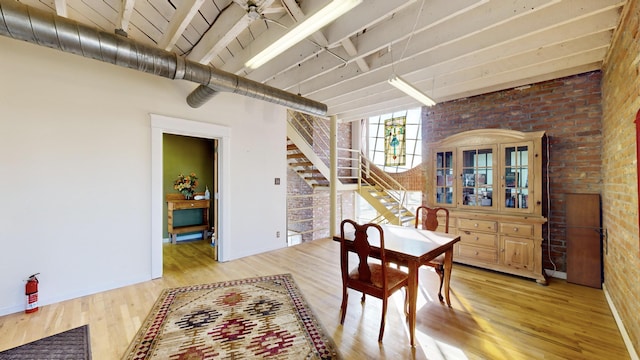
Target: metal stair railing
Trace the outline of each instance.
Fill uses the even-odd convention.
[[[289,109],[287,112],[287,118],[292,127],[300,136],[306,144],[310,145],[318,157],[328,167],[330,164],[330,145],[328,141],[330,136],[330,129],[328,120],[294,111]]]
[[[315,167],[326,179],[330,179],[330,145],[328,141],[330,134],[330,125],[328,120],[322,118],[288,110],[288,134],[290,139]],[[356,185],[359,174],[359,151],[346,148],[338,148],[338,164],[337,168],[340,185]],[[349,190],[349,187],[340,187],[340,190]]]
[[[413,214],[406,209],[408,197],[406,189],[396,180],[371,162],[358,150],[343,148],[338,148],[336,153],[338,184],[334,184],[340,190],[355,190],[361,193],[367,187],[373,188],[389,197],[394,205],[390,208],[386,207],[382,202],[364,197],[372,206],[377,207],[372,201],[378,201],[377,208],[380,209],[379,214],[372,222],[392,222],[402,225],[403,221],[403,214],[409,214],[412,222]],[[287,133],[290,139],[324,177],[330,180],[330,122],[325,119],[288,110],[287,120],[288,124]],[[311,240],[318,234],[324,235],[329,229],[323,226],[316,229],[314,225],[313,210],[313,200],[327,194],[311,194],[307,195],[288,195],[288,203],[294,204],[298,198],[307,198],[311,205],[295,206],[289,206],[288,221],[288,236],[300,237],[305,241]],[[307,211],[309,216],[303,217],[296,215],[294,211]],[[342,201],[338,201],[340,212],[342,212]]]
[[[409,212],[407,209],[407,190],[396,180],[374,164],[361,153],[360,155],[361,171],[360,188],[362,192],[362,184],[375,188],[379,192],[385,193],[395,201],[395,206],[389,209],[387,213],[382,213],[381,215],[388,219],[388,217],[396,219],[398,225],[402,225],[403,221],[402,216],[403,212]]]

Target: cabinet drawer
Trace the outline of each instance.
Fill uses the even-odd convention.
[[[209,201],[203,200],[193,200],[191,201],[177,201],[172,203],[173,207],[173,210],[196,209],[201,209],[207,207],[209,207]]]
[[[488,246],[488,247],[497,248],[497,235],[495,234],[474,232],[469,231],[465,230],[461,230],[459,233],[462,243],[473,245]]]
[[[498,259],[498,254],[496,249],[492,249],[472,246],[469,246],[458,242],[459,257],[487,263],[497,263]]]
[[[458,228],[463,229],[486,231],[496,232],[497,228],[497,224],[495,221],[467,219],[459,218],[457,224],[458,224]]]
[[[501,223],[499,227],[500,229],[500,233],[508,235],[523,236],[533,236],[533,225],[529,224],[505,223]]]

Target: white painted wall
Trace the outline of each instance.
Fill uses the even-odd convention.
[[[24,280],[33,273],[40,272],[40,306],[152,279],[152,245],[163,239],[152,239],[151,113],[229,127],[228,193],[226,198],[228,213],[222,214],[228,221],[224,243],[225,257],[229,260],[286,246],[285,237],[275,238],[276,231],[286,234],[286,113],[283,107],[233,94],[221,93],[200,109],[192,109],[185,103],[186,96],[197,86],[192,83],[161,78],[0,36],[0,184],[2,203],[0,207],[0,315],[24,310]],[[281,186],[274,186],[274,177],[281,178]]]

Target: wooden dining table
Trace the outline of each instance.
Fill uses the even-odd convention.
[[[409,307],[408,312],[408,322],[411,347],[415,346],[415,332],[417,305],[418,283],[418,268],[444,253],[444,295],[447,305],[451,307],[449,288],[453,259],[453,245],[460,240],[460,236],[450,234],[394,225],[381,225],[384,235],[386,261],[406,266],[408,270],[408,285],[407,294]],[[372,248],[372,257],[376,257],[376,250],[379,255],[379,241],[378,232],[371,231],[369,235],[369,241]],[[353,234],[344,234],[347,240],[353,238]],[[334,240],[340,241],[340,236],[334,236]]]

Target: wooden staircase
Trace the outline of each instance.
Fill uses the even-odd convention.
[[[321,187],[328,188],[330,184],[329,180],[316,166],[300,149],[288,136],[287,141],[287,160],[288,166],[300,176],[307,184],[313,188]]]
[[[415,220],[415,214],[406,208],[398,201],[397,197],[392,195],[390,191],[383,188],[377,185],[362,185],[358,191],[359,195],[367,201],[380,215],[380,220],[376,222],[382,222],[384,218],[388,223],[405,226],[412,226]]]
[[[351,190],[355,191],[375,209],[379,215],[376,219],[370,219],[370,221],[379,223],[386,222],[401,225],[412,226],[415,215],[404,206],[407,191],[394,179],[381,169],[374,165],[359,152],[346,149],[337,149],[341,151],[351,151],[350,155],[338,155],[338,159],[343,162],[347,158],[353,157],[355,165],[349,165],[342,169],[338,163],[338,183],[334,184],[339,191]],[[292,113],[287,124],[287,164],[294,171],[313,189],[329,189],[331,173],[328,164],[328,147],[329,129],[319,123],[298,123],[296,116]],[[314,142],[315,146],[310,145],[310,141]],[[312,135],[309,129],[313,129]]]

